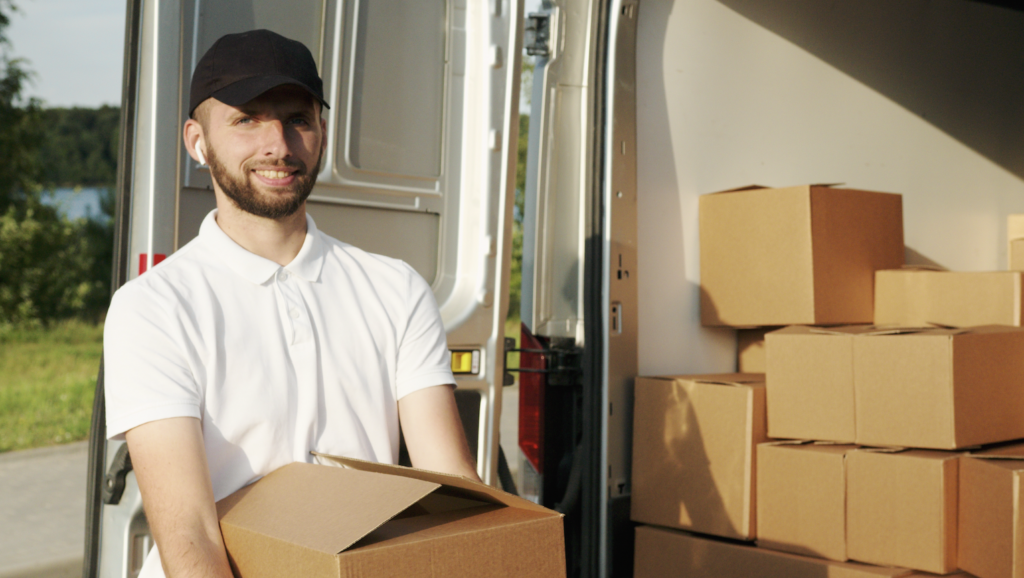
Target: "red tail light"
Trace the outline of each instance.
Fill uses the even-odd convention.
[[[544,405],[547,376],[547,360],[543,352],[545,346],[529,332],[525,324],[521,324],[520,357],[520,366],[519,381],[520,385],[519,416],[519,446],[524,455],[538,474],[543,474]]]

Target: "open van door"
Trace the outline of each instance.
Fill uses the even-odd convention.
[[[535,56],[525,193],[522,308],[523,332],[520,381],[521,490],[530,498],[564,513],[569,576],[631,576],[633,529],[629,517],[632,384],[637,373],[636,60],[637,0],[545,0],[540,11],[526,17],[525,51]]]
[[[327,151],[307,208],[321,230],[359,248],[405,260],[431,284],[447,331],[462,418],[484,482],[498,486],[501,461],[498,440],[504,370],[503,337],[508,304],[508,277],[517,136],[523,0],[381,0],[285,2],[281,0],[129,0],[126,33],[114,288],[143,273],[195,237],[202,219],[215,205],[210,174],[184,153],[180,132],[187,115],[189,81],[197,60],[221,35],[265,27],[306,44],[317,61],[331,110],[326,111]],[[105,440],[102,376],[98,383],[90,445],[90,469],[84,577],[136,576],[152,544],[126,446]]]

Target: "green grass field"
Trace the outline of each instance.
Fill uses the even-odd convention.
[[[88,437],[94,390],[102,352],[102,326],[78,322],[68,322],[46,329],[0,330],[0,452],[55,445],[84,439]]]
[[[84,440],[88,437],[95,384],[102,353],[102,326],[73,321],[46,329],[0,330],[0,453]],[[519,338],[519,319],[515,318],[506,321],[506,336]],[[518,352],[509,355],[510,367],[518,367]]]

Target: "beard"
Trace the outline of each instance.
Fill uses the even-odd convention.
[[[219,160],[213,147],[207,147],[207,161],[212,177],[226,195],[230,199],[243,211],[263,218],[278,219],[295,214],[309,196],[316,182],[316,176],[319,172],[323,154],[318,157],[315,167],[310,172],[302,161],[281,161],[277,163],[276,168],[298,169],[295,181],[275,195],[262,194],[256,187],[249,176],[252,172],[251,161],[244,163],[240,175],[232,175]],[[266,164],[260,164],[261,168],[268,168]]]

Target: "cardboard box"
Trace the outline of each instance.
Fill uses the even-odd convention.
[[[876,272],[874,323],[910,326],[933,325],[951,327],[966,327],[995,324],[1021,326],[1024,319],[1024,272],[1014,271],[982,272],[958,272],[912,269],[880,271]]]
[[[846,539],[846,455],[858,447],[851,445],[795,442],[770,442],[757,446],[757,520],[758,546],[839,561],[847,560]]]
[[[704,195],[699,200],[701,266],[701,317],[703,325],[736,327],[872,323],[875,270],[900,268],[904,262],[904,252],[901,195],[834,188],[824,185],[808,185],[779,189],[749,188]]]
[[[636,544],[634,560],[634,578],[663,578],[670,577],[705,578],[902,578],[930,576],[934,575],[903,568],[881,567],[851,562],[838,562],[802,556],[691,535],[684,532],[647,526],[636,528]],[[966,574],[959,573],[953,576],[966,578]]]
[[[960,462],[958,560],[960,567],[982,578],[1024,578],[1024,443],[1017,443],[1004,447],[976,452],[962,458]]]
[[[737,331],[737,372],[742,373],[765,373],[766,369],[765,346],[765,333],[779,329],[778,327],[763,327],[750,329],[741,329]]]
[[[635,382],[631,517],[638,522],[691,530],[730,538],[752,540],[755,536],[755,453],[757,444],[766,441],[764,382],[763,374],[724,374],[666,377],[638,377]]]
[[[860,449],[847,453],[847,552],[850,559],[875,564],[899,566],[943,574],[957,569],[957,514],[959,453],[922,450],[894,450]]]
[[[985,326],[965,329],[934,329],[902,334],[862,334],[854,338],[854,371],[856,411],[856,441],[859,445],[951,449],[1024,438],[1024,329],[1004,326]]]
[[[1008,242],[1008,266],[1011,271],[1024,271],[1024,239],[1014,239]]]
[[[879,331],[874,326],[863,325],[828,328],[815,328],[803,326],[788,327],[766,335],[766,387],[769,437],[776,438],[853,442],[856,437],[855,402],[853,364],[854,335]]]
[[[478,576],[566,576],[561,515],[528,501],[462,477],[328,456],[317,457],[344,467],[299,463],[287,465],[216,503],[222,534],[235,575],[244,578],[297,576],[309,577]]]
[[[1008,266],[1011,271],[1018,270],[1024,270],[1024,214],[1010,214],[1007,220],[1008,258]]]

